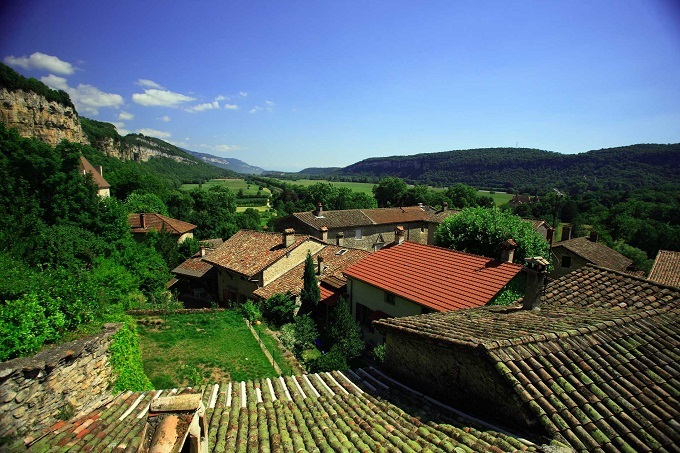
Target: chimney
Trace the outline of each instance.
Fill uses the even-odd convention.
[[[551,227],[552,228],[548,228],[546,232],[546,240],[552,245],[554,233],[555,233],[555,229]]]
[[[293,245],[295,241],[295,230],[291,228],[287,228],[283,233],[283,239],[282,243],[285,248],[287,248]]]
[[[405,234],[404,227],[402,226],[397,226],[395,230],[395,235],[394,242],[395,244],[399,244],[403,243],[405,238]]]
[[[338,232],[336,238],[336,245],[339,246],[343,246],[344,242],[344,233],[342,232]]]
[[[142,229],[146,229],[146,220],[145,215],[146,214],[142,213],[140,215],[140,225]]]
[[[589,239],[592,242],[598,242],[598,237],[599,239],[598,232],[596,231],[591,229]]]
[[[200,246],[200,257],[205,257],[206,253],[206,248],[204,246]]]
[[[317,205],[317,209],[312,213],[317,217],[322,217],[323,215],[323,206],[321,202],[318,202]]]
[[[102,176],[103,176],[103,166],[99,165],[95,167],[98,173]]]
[[[563,225],[561,240],[563,241],[568,240],[572,238],[572,225],[570,224],[567,224]]]
[[[317,275],[322,275],[323,271],[324,268],[323,263],[324,260],[322,256],[317,256]]]
[[[189,392],[171,396],[155,398],[150,403],[146,422],[140,436],[142,440],[137,450],[139,452],[174,452],[178,451],[196,453],[207,451],[208,447],[208,426],[206,421],[205,410],[201,394],[196,394],[189,390]]]
[[[448,202],[443,202],[442,205],[442,211],[447,211],[448,209]]]
[[[320,228],[321,232],[321,240],[325,242],[329,241],[328,240],[328,228],[324,226]]]
[[[549,262],[541,256],[534,257],[525,259],[525,266],[524,270],[527,274],[527,278],[525,288],[525,292],[523,302],[523,310],[540,310],[540,306],[547,270]]]
[[[501,256],[500,260],[506,262],[512,263],[514,258],[514,253],[517,246],[516,242],[512,239],[506,239],[501,245]]]

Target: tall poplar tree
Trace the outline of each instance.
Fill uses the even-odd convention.
[[[315,307],[321,299],[320,291],[317,278],[316,276],[314,263],[310,252],[308,251],[305,263],[303,278],[303,288],[301,292],[301,303],[303,307]]]

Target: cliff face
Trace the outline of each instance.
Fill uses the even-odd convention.
[[[64,139],[83,144],[90,144],[82,130],[78,115],[74,109],[55,102],[49,102],[43,97],[37,94],[20,90],[11,92],[3,87],[0,91],[0,121],[4,122],[9,128],[16,128],[21,136],[36,138],[54,146]]]

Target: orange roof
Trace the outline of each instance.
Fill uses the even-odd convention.
[[[169,217],[154,213],[131,213],[128,217],[128,223],[131,227],[132,233],[146,233],[150,231],[159,231],[164,230],[172,234],[183,234],[195,229],[196,225]],[[141,217],[144,214],[145,228],[142,228]]]
[[[475,255],[438,247],[408,242],[380,250],[345,270],[346,276],[363,282],[418,304],[439,311],[447,311],[486,305],[506,284],[522,270],[522,266]]]
[[[680,252],[676,251],[659,250],[652,268],[649,275],[649,280],[666,285],[680,287]]]

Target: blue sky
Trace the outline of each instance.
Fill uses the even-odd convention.
[[[639,143],[680,143],[680,3],[671,0],[531,1],[226,1],[216,2],[51,0],[6,2],[0,9],[0,58],[19,72],[69,92],[82,116],[116,124],[120,133],[139,132],[197,151],[237,158],[266,169],[296,171],[306,167],[345,166],[369,157],[488,147],[520,146],[567,153]]]

